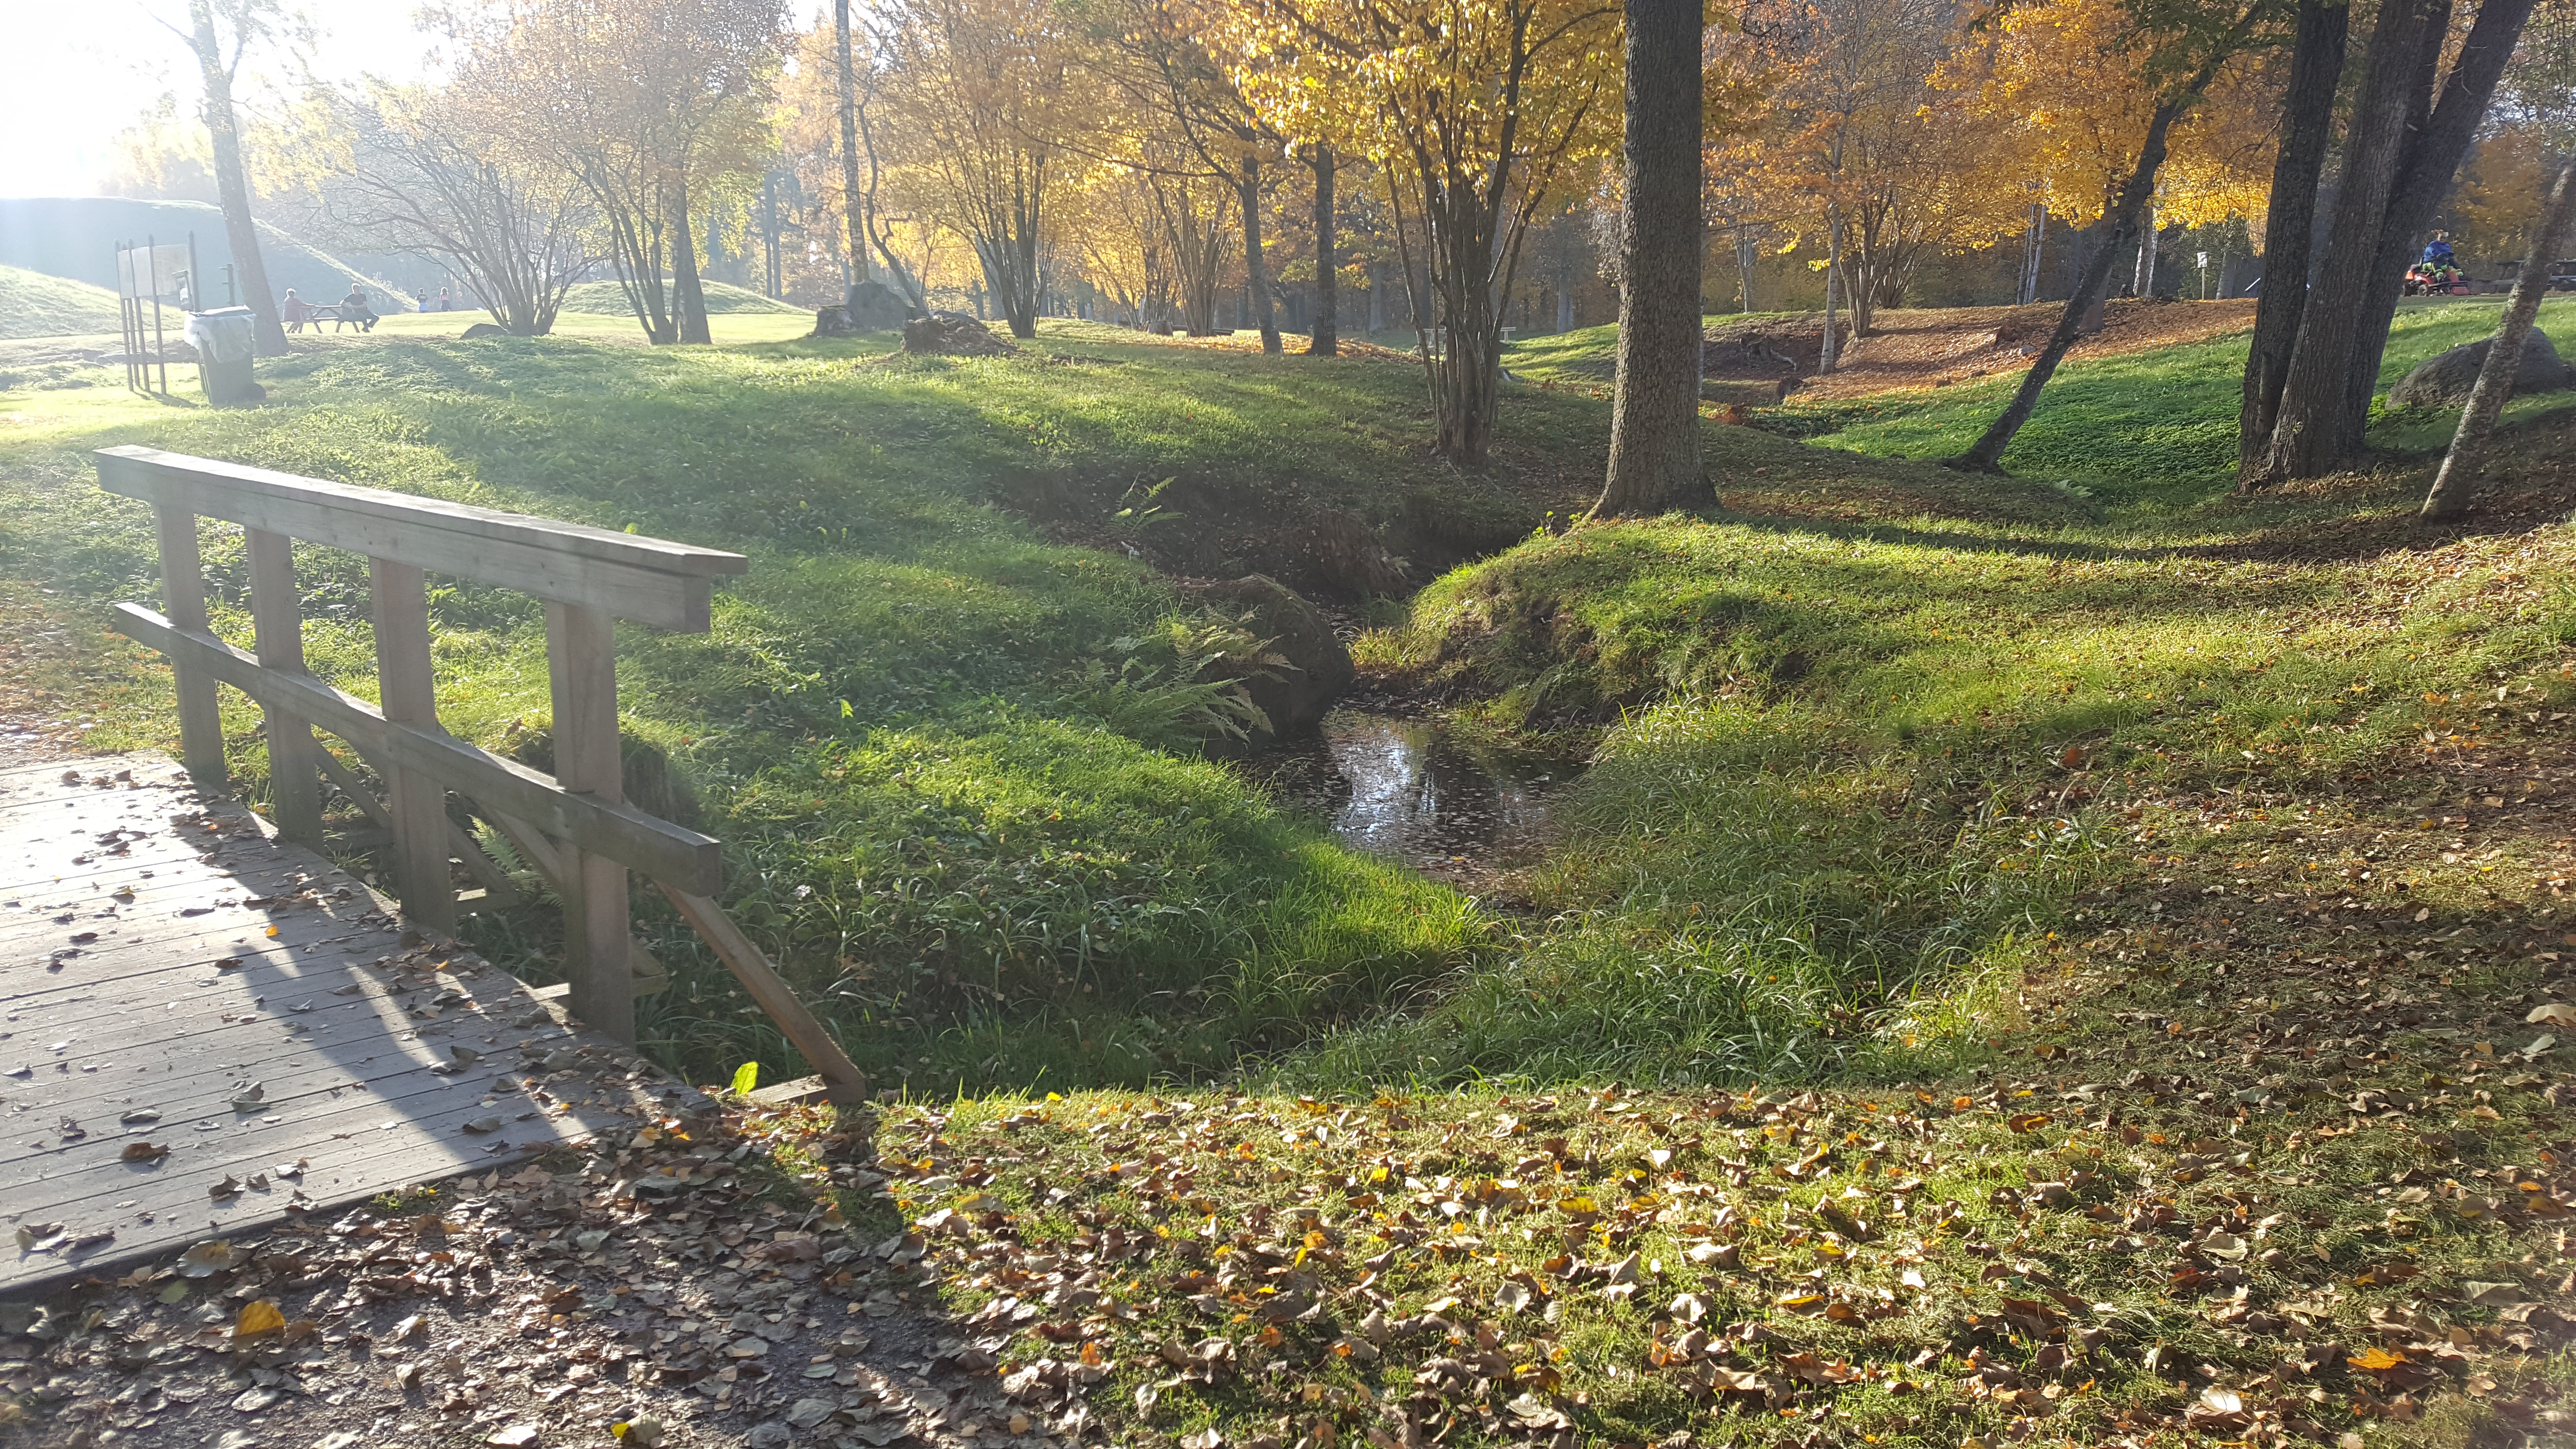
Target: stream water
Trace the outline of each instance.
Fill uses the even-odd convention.
[[[1456,880],[1478,877],[1534,859],[1545,844],[1549,799],[1577,770],[1561,762],[1463,743],[1435,721],[1340,709],[1322,720],[1319,739],[1270,755],[1269,781],[1283,796],[1324,816],[1339,839],[1357,849],[1403,861],[1428,874]]]

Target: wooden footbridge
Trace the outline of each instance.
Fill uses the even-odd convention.
[[[658,973],[629,935],[629,870],[642,872],[676,904],[820,1073],[815,1091],[848,1102],[865,1089],[849,1060],[717,904],[720,843],[622,801],[612,622],[705,630],[714,579],[744,568],[740,555],[130,447],[98,453],[101,486],[155,506],[165,612],[120,604],[117,627],[168,656],[175,668],[184,769],[141,757],[89,757],[0,771],[0,1228],[0,1291],[12,1291],[461,1173],[485,1173],[596,1135],[630,1130],[686,1093],[634,1054],[637,995]],[[516,588],[546,600],[556,775],[476,749],[437,726],[426,585],[430,572]],[[480,818],[502,833],[565,903],[566,987],[535,991],[453,945],[459,897],[511,901],[521,887],[458,823]],[[358,550],[369,558],[380,703],[346,695],[305,671],[292,540]],[[198,545],[201,517],[246,528],[255,650],[241,650],[211,632]],[[228,803],[217,685],[236,687],[261,705],[272,776],[269,820]],[[398,908],[331,860],[325,805],[335,795],[378,827]]]

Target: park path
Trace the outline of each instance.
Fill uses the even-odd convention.
[[[257,815],[199,793],[173,763],[150,755],[26,759],[0,761],[0,1126],[0,1226],[0,1293],[19,1293],[144,1256],[336,1209],[414,1185],[527,1160],[600,1134],[639,1127],[661,1099],[685,1093],[616,1042],[577,1029],[517,980],[444,942],[405,929],[385,900],[317,854],[279,840]]]

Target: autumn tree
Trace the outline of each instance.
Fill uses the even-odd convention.
[[[1048,0],[888,0],[876,14],[877,45],[887,61],[880,85],[891,145],[902,157],[909,194],[969,243],[1012,334],[1033,337],[1041,305],[1041,258],[1054,188],[1086,164],[1081,153],[1062,144],[1062,138],[1085,133],[1086,82],[1074,72],[1077,38]]]
[[[2138,239],[2180,122],[2201,104],[2224,68],[2267,39],[2279,20],[2280,0],[2130,0],[2119,10],[2095,0],[2040,0],[2002,16],[1992,44],[1977,56],[1979,111],[1999,124],[2019,124],[2053,209],[2098,214],[2103,233],[2055,327],[2002,414],[1950,466],[1991,472],[2037,403],[2038,396],[2081,332],[2086,314],[2105,295],[2115,265]]]
[[[270,290],[251,204],[251,190],[243,161],[241,128],[232,92],[244,57],[252,47],[279,35],[287,20],[279,0],[188,0],[184,22],[154,17],[187,45],[198,68],[202,90],[200,116],[210,137],[212,166],[228,244],[242,295],[254,314],[256,343],[260,356],[281,356],[288,351],[275,295]]]
[[[474,86],[390,85],[370,82],[350,91],[321,93],[331,125],[307,144],[329,148],[318,190],[328,226],[378,249],[409,252],[431,260],[462,279],[465,289],[506,331],[523,337],[549,333],[566,294],[593,265],[582,238],[589,219],[577,186],[557,171],[536,165],[513,141],[513,120],[478,106]]]
[[[609,260],[640,326],[652,343],[707,342],[709,334],[697,253],[698,218],[692,200],[764,168],[775,149],[768,119],[784,38],[781,0],[528,0],[486,11],[461,35],[466,61],[457,84],[473,90],[475,104],[512,116],[523,147],[552,158],[587,192]]]
[[[2007,223],[2019,200],[1989,184],[1987,160],[1999,128],[1971,122],[1967,97],[1937,83],[1940,66],[1969,10],[1960,0],[1761,0],[1747,14],[1739,50],[1767,73],[1770,105],[1756,142],[1735,147],[1726,171],[1736,213],[1768,211],[1788,222],[1800,242],[1819,237],[1827,275],[1829,316],[1838,301],[1851,309],[1856,336],[1870,333],[1876,308],[1900,304],[1920,262],[1944,249],[1988,238]],[[1829,328],[1826,366],[1835,347]]]
[[[1616,134],[1619,10],[1596,0],[1241,0],[1229,13],[1220,52],[1229,75],[1260,113],[1278,119],[1283,130],[1327,140],[1341,155],[1364,157],[1387,187],[1394,234],[1420,238],[1422,272],[1438,324],[1417,304],[1416,318],[1442,453],[1456,462],[1481,465],[1490,451],[1499,399],[1501,317],[1526,235],[1558,187]]]

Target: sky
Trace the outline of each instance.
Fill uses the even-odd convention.
[[[164,96],[175,94],[183,114],[196,102],[193,58],[177,38],[154,21],[154,14],[184,17],[186,6],[174,0],[0,0],[0,138],[0,197],[95,195],[115,160],[115,137],[151,114]],[[423,39],[412,27],[410,0],[286,0],[285,8],[305,15],[317,33],[308,58],[314,75],[342,81],[366,73],[407,80],[421,73]],[[255,52],[244,68],[280,78],[291,73],[291,60],[280,52]]]

